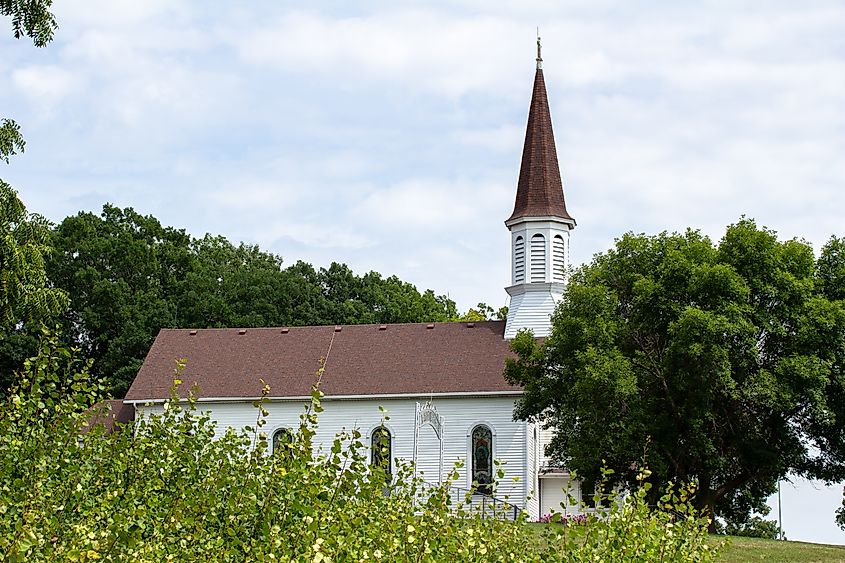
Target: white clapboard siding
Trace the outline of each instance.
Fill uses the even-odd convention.
[[[494,436],[493,457],[503,463],[505,475],[493,494],[500,498],[509,497],[509,501],[523,508],[533,475],[528,475],[526,444],[525,440],[528,423],[513,421],[514,397],[488,396],[484,397],[437,398],[432,401],[444,421],[443,472],[448,472],[458,460],[465,463],[454,486],[468,488],[471,484],[471,471],[468,465],[471,430],[478,424],[486,424],[492,429]],[[384,424],[391,432],[394,457],[410,461],[413,456],[414,422],[417,400],[424,402],[424,398],[392,399],[332,400],[327,398],[323,402],[324,412],[320,413],[315,446],[327,450],[336,434],[343,429],[359,428],[369,444],[370,433],[381,424],[383,415],[378,407],[385,407],[389,419]],[[257,413],[250,401],[240,402],[204,402],[199,404],[200,410],[208,412],[217,425],[217,435],[221,436],[227,427],[239,428],[255,425]],[[265,406],[269,413],[266,424],[262,429],[269,438],[278,427],[296,428],[305,400],[280,400],[269,402]],[[436,483],[439,448],[430,427],[422,427],[420,434],[421,440],[418,455],[418,466],[424,473],[425,481]],[[159,405],[140,407],[141,411],[161,413],[163,407]]]
[[[567,469],[560,466],[560,463],[554,462],[546,453],[546,447],[551,441],[555,432],[554,428],[547,429],[539,427],[539,444],[540,458],[539,463],[540,501],[539,514],[547,514],[553,511],[569,514],[576,514],[581,512],[581,508],[578,504],[581,500],[580,480],[572,479]],[[574,506],[568,502],[567,492],[575,499]]]
[[[539,435],[540,439],[540,467],[551,467],[558,464],[553,464],[546,452],[546,447],[551,441],[554,435],[554,428],[544,428],[540,427]]]
[[[580,489],[580,484],[577,480],[573,480],[567,473],[563,475],[547,475],[540,478],[541,486],[541,491],[540,500],[542,504],[540,508],[540,514],[547,514],[554,512],[565,514],[577,514],[583,511],[580,505],[581,496]],[[569,502],[570,494],[574,503]]]
[[[539,442],[538,425],[534,423],[525,424],[526,440],[526,469],[525,474],[527,494],[526,509],[534,520],[539,514],[539,505],[538,501],[539,493],[538,471],[539,453]]]
[[[550,284],[544,284],[543,288],[536,288],[527,287],[525,291],[511,296],[505,332],[505,339],[514,338],[517,332],[522,329],[531,329],[535,337],[544,337],[549,335],[551,328],[551,316],[555,309],[557,302],[562,292],[562,288],[555,287]]]

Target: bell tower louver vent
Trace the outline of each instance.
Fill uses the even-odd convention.
[[[517,236],[514,245],[514,260],[513,283],[518,284],[525,282],[525,242],[523,236]]]
[[[561,235],[555,235],[553,239],[552,252],[552,281],[561,283],[565,281],[566,256],[565,241]]]
[[[531,283],[541,283],[545,281],[546,265],[546,260],[545,237],[541,234],[536,234],[531,237],[530,252],[530,279]]]

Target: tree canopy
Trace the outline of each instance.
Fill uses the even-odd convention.
[[[43,47],[52,40],[54,31],[58,28],[55,17],[49,10],[52,4],[52,0],[0,0],[0,15],[11,17],[13,35],[18,39],[28,36],[36,47]],[[24,150],[25,142],[17,123],[9,118],[0,119],[0,160],[9,163],[9,157]]]
[[[44,321],[61,312],[68,304],[66,292],[52,286],[45,272],[45,260],[50,251],[49,242],[50,224],[43,216],[29,213],[15,190],[0,178],[0,393],[10,385],[12,373],[35,348],[36,340],[32,333],[38,333]],[[57,26],[55,18],[49,10],[52,0],[0,0],[0,16],[11,16],[13,33],[16,38],[29,37],[37,47],[43,47],[50,41]],[[0,121],[0,161],[9,164],[10,157],[24,151],[25,143],[18,124],[10,119],[3,117]]]
[[[574,273],[554,317],[552,333],[543,343],[523,332],[512,343],[518,359],[507,362],[506,377],[526,389],[515,410],[515,417],[541,420],[556,431],[549,453],[588,480],[597,476],[604,459],[620,483],[632,484],[644,451],[656,483],[674,480],[697,482],[699,505],[731,521],[745,521],[753,510],[760,509],[780,478],[792,473],[831,481],[845,479],[845,321],[843,240],[832,238],[816,261],[809,245],[799,240],[778,241],[775,233],[742,218],[716,245],[697,231],[651,236],[626,234],[608,251]]]
[[[300,261],[284,269],[281,257],[247,244],[234,245],[223,237],[209,235],[196,239],[179,229],[163,226],[156,218],[139,214],[131,208],[122,209],[106,204],[100,216],[86,211],[65,219],[53,230],[55,251],[48,263],[49,278],[71,295],[70,307],[62,320],[68,344],[81,348],[85,356],[94,360],[92,372],[110,383],[113,395],[122,396],[129,386],[160,328],[246,327],[441,321],[457,317],[454,302],[429,290],[421,293],[411,284],[373,272],[358,276],[346,265],[335,263],[319,269]]]
[[[0,0],[0,15],[12,17],[12,29],[15,39],[26,37],[32,39],[34,46],[43,47],[52,40],[54,32],[58,26],[56,19],[50,11],[52,0]]]

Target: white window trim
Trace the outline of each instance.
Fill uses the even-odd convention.
[[[466,450],[467,454],[466,487],[468,489],[472,488],[473,480],[473,468],[472,435],[473,430],[480,426],[486,426],[491,432],[492,437],[491,460],[492,465],[491,470],[494,483],[496,468],[495,461],[497,458],[497,444],[498,444],[496,427],[490,422],[486,420],[480,420],[472,423],[468,428],[466,432]]]

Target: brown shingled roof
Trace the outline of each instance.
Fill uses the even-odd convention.
[[[503,379],[505,358],[511,355],[504,334],[505,321],[486,321],[473,323],[458,323],[412,324],[326,326],[279,328],[222,329],[164,329],[160,331],[125,399],[131,402],[166,398],[174,377],[175,360],[187,358],[187,365],[181,377],[185,392],[194,382],[198,385],[200,398],[244,398],[261,396],[260,378],[269,383],[272,397],[299,397],[308,395],[321,359],[331,346],[321,387],[326,396],[450,393],[473,393],[520,390]]]
[[[551,118],[542,69],[537,68],[530,108],[514,210],[508,221],[521,217],[536,216],[550,216],[559,217],[575,224],[574,219],[567,213],[553,133]]]
[[[82,429],[80,434],[87,434],[94,426],[103,425],[106,433],[110,433],[114,431],[117,424],[126,424],[134,420],[135,410],[132,405],[124,403],[124,400],[105,400],[91,407],[88,411],[88,416]]]

